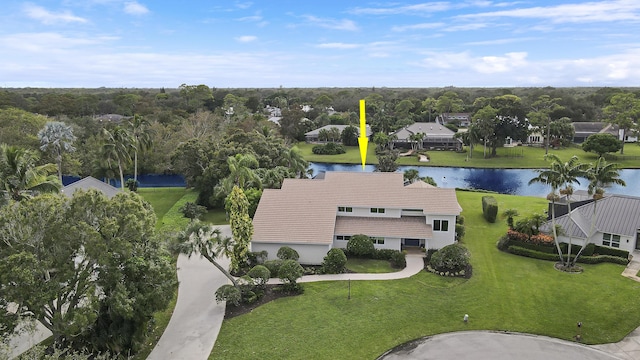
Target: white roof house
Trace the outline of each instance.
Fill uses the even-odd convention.
[[[398,130],[392,134],[397,138],[393,142],[399,146],[408,145],[412,143],[410,136],[417,134],[424,134],[421,147],[428,149],[432,148],[443,149],[452,149],[457,150],[462,148],[462,140],[454,138],[455,132],[440,124],[436,123],[428,123],[418,122]]]
[[[352,126],[356,128],[358,136],[360,136],[360,127],[353,125],[327,125],[320,128],[305,133],[305,140],[308,142],[319,142],[319,135],[322,130],[329,130],[333,128],[337,129],[342,133],[347,127]],[[372,135],[372,131],[369,125],[367,123],[366,128],[366,136],[369,137]]]
[[[111,198],[121,191],[121,190],[95,178],[89,176],[68,185],[62,188],[61,192],[68,197],[73,197],[74,192],[78,190],[84,190],[95,189],[103,193],[109,198]]]
[[[251,244],[252,251],[267,250],[269,259],[274,259],[279,248],[287,245],[298,251],[301,263],[320,264],[329,249],[334,247],[345,248],[350,237],[357,234],[364,234],[372,237],[376,248],[393,249],[399,250],[406,246],[421,246],[427,248],[439,248],[455,242],[455,221],[461,210],[454,190],[413,184],[405,187],[402,173],[375,173],[327,172],[322,179],[285,179],[281,189],[265,189],[253,219],[254,233]]]

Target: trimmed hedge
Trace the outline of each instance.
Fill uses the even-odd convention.
[[[317,145],[312,148],[312,152],[315,154],[320,155],[333,155],[342,154],[346,153],[346,150],[343,145],[338,144],[330,142],[324,145]]]
[[[513,245],[508,247],[508,252],[517,255],[533,258],[544,260],[555,261],[559,259],[557,253],[548,253],[527,248]],[[605,262],[624,265],[628,264],[628,259],[620,257],[609,255],[583,256],[581,255],[578,259],[577,263],[594,264],[603,263]],[[572,261],[575,257],[575,253],[571,255]]]
[[[495,223],[497,217],[498,211],[498,204],[496,199],[492,196],[482,196],[482,204],[483,214],[486,220],[491,223]]]
[[[628,259],[629,255],[629,251],[613,248],[603,246],[595,245],[594,252],[592,252],[601,255],[609,255],[623,258]]]

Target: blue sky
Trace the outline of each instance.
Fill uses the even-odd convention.
[[[4,0],[0,14],[0,87],[177,87],[181,84],[204,84],[214,87],[407,87],[622,86],[640,86],[640,0],[577,1],[358,1],[274,1],[236,2],[232,1],[90,0],[42,0],[26,1]]]

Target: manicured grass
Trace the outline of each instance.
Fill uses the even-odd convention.
[[[544,168],[549,166],[548,162],[544,160],[545,148],[523,146],[510,148],[497,148],[497,157],[491,158],[483,158],[483,146],[475,146],[472,158],[468,156],[470,151],[461,152],[433,150],[427,152],[430,158],[429,163],[419,162],[417,156],[403,157],[398,158],[398,164],[413,166],[440,166],[494,168]],[[298,143],[297,145],[306,161],[315,162],[348,163],[357,164],[361,163],[358,147],[347,147],[347,153],[339,155],[314,155],[311,150],[314,144]],[[625,168],[640,168],[640,146],[633,144],[626,144],[624,157],[617,153],[610,161],[618,163]],[[591,163],[597,161],[597,155],[593,153],[587,153],[577,146],[560,149],[550,149],[549,152],[557,155],[562,159],[568,160],[571,156],[576,155],[583,162]],[[371,144],[368,149],[367,164],[378,164],[375,155],[375,144]]]
[[[410,278],[392,281],[351,281],[351,299],[347,300],[348,282],[328,282],[306,283],[304,295],[279,299],[259,307],[250,313],[224,322],[210,359],[260,358],[265,359],[297,359],[312,356],[316,359],[373,359],[388,349],[413,339],[440,333],[465,330],[506,330],[545,335],[570,340],[576,335],[576,323],[581,320],[583,340],[588,344],[616,342],[640,325],[640,306],[637,301],[640,294],[640,283],[620,276],[625,266],[611,264],[583,265],[585,270],[582,274],[568,274],[555,270],[552,262],[531,259],[500,252],[494,244],[507,229],[504,219],[490,225],[483,219],[481,211],[481,193],[458,192],[459,201],[464,210],[467,229],[464,242],[471,252],[473,275],[472,279],[444,278],[424,271]],[[515,208],[523,215],[542,211],[546,206],[544,199],[495,194],[500,209]],[[470,315],[470,322],[466,324],[461,321],[465,313]]]
[[[211,209],[202,217],[202,221],[210,223],[214,225],[224,225],[229,223],[226,213],[224,209]]]
[[[400,270],[393,268],[387,260],[364,259],[356,258],[349,258],[346,265],[346,268],[354,272],[359,273],[385,273],[396,272]]]
[[[165,188],[139,188],[138,193],[153,206],[155,212],[159,223],[160,223],[165,214],[172,208],[174,204],[184,196],[187,192],[186,188],[170,187]]]

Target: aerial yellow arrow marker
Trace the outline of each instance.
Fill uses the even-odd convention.
[[[365,170],[366,157],[367,153],[368,143],[369,140],[367,136],[366,125],[366,117],[365,104],[365,100],[360,100],[360,135],[358,139],[360,153],[361,157],[362,165],[362,170]]]

